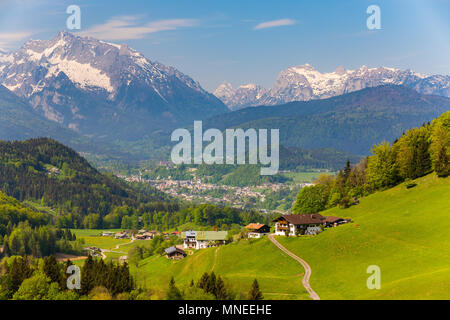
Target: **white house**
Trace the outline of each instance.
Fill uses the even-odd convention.
[[[227,231],[187,231],[182,234],[182,236],[184,239],[184,248],[186,249],[190,248],[201,249],[217,246],[225,244],[228,233]]]

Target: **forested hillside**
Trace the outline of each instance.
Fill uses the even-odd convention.
[[[406,181],[408,189],[417,186],[413,180],[434,172],[440,177],[447,177],[450,173],[450,110],[431,122],[418,128],[410,129],[392,143],[384,142],[372,148],[372,155],[363,159],[352,167],[348,161],[345,169],[340,171],[336,177],[321,175],[314,186],[306,187],[301,190],[293,209],[294,213],[315,213],[331,207],[340,206],[346,208],[358,202],[357,198],[368,195],[377,191],[387,189]]]
[[[17,142],[6,142],[0,141],[0,190],[21,201],[27,199],[40,201],[44,205],[52,207],[83,216],[89,213],[96,213],[104,215],[110,212],[113,207],[124,205],[136,207],[142,202],[161,201],[165,199],[164,194],[149,188],[144,191],[137,191],[114,176],[101,174],[73,150],[53,140],[45,138]]]

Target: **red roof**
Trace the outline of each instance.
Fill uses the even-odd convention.
[[[245,227],[246,229],[257,230],[263,227],[264,226],[266,225],[263,224],[251,223]]]

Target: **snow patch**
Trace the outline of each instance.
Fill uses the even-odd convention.
[[[78,84],[81,88],[92,87],[98,87],[102,88],[111,93],[114,89],[112,85],[109,77],[100,70],[87,63],[86,64],[80,63],[76,61],[66,59],[62,60],[59,58],[54,58],[49,60],[53,65],[49,69],[46,78],[57,75],[61,72],[64,72],[71,81]]]

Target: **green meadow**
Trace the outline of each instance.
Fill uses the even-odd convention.
[[[278,237],[279,241],[290,250],[307,261],[312,268],[311,285],[322,299],[450,299],[450,178],[439,179],[433,174],[416,180],[417,186],[408,190],[404,183],[392,189],[360,199],[360,204],[347,209],[332,208],[322,215],[334,215],[354,219],[352,223],[328,229],[317,236],[293,238]],[[183,260],[174,261],[161,257],[154,256],[140,262],[138,267],[130,266],[139,285],[154,289],[161,299],[172,275],[180,287],[186,286],[192,279],[198,280],[203,273],[211,270],[228,279],[243,296],[247,292],[253,279],[257,278],[266,299],[310,299],[301,284],[303,269],[299,264],[283,253],[266,238],[252,241],[245,240],[230,245],[198,251]],[[381,271],[381,289],[368,289],[367,284],[368,277],[367,268],[372,265],[379,266]]]
[[[337,173],[333,172],[317,171],[310,171],[306,172],[300,171],[293,171],[289,172],[284,172],[279,174],[287,178],[292,179],[293,183],[311,183],[315,181],[321,174],[325,173],[333,176]]]
[[[329,229],[314,237],[306,236],[286,238],[278,237],[278,241],[291,251],[306,260],[312,268],[311,285],[322,299],[450,299],[450,186],[450,178],[438,178],[433,174],[416,180],[417,186],[407,189],[405,184],[360,199],[360,204],[346,209],[334,208],[321,213],[325,215],[333,215],[353,219],[352,223]],[[268,238],[256,240],[245,240],[217,248],[189,251],[189,255],[183,260],[173,261],[161,256],[153,256],[139,262],[138,266],[131,265],[130,269],[139,286],[154,289],[155,298],[163,299],[172,275],[180,288],[186,287],[192,280],[197,281],[203,273],[212,271],[228,280],[238,294],[237,298],[245,298],[253,280],[257,278],[265,299],[310,299],[300,282],[304,272],[301,265],[275,247]],[[85,239],[87,245],[115,251],[127,252],[132,246],[149,244],[151,241],[137,241],[128,244],[129,239],[121,240],[97,236],[102,230],[76,230],[77,236]],[[368,277],[367,268],[373,265],[379,266],[381,273],[381,289],[368,289],[367,284]],[[107,253],[108,259],[116,259],[123,254]],[[117,244],[126,244],[117,249]]]
[[[304,271],[301,266],[274,246],[267,238],[266,238],[252,241],[245,240],[217,248],[212,248],[196,251],[189,255],[184,260],[173,261],[161,256],[154,256],[140,262],[138,267],[131,265],[131,272],[135,276],[139,286],[155,290],[157,298],[164,299],[170,279],[173,275],[177,285],[181,288],[186,287],[192,280],[197,281],[203,273],[212,271],[231,282],[234,291],[238,293],[237,298],[245,299],[254,279],[257,278],[265,299],[310,299],[301,283]]]
[[[322,299],[450,299],[450,178],[439,179],[433,174],[416,180],[417,186],[408,190],[404,183],[390,190],[377,193],[361,199],[360,204],[344,210],[336,208],[323,212],[323,215],[332,215],[352,218],[354,223],[329,229],[314,238],[290,238],[278,237],[279,241],[287,248],[307,261],[312,268],[311,285]],[[366,282],[369,276],[366,272],[369,265],[378,265],[381,271],[381,289],[368,290]]]

